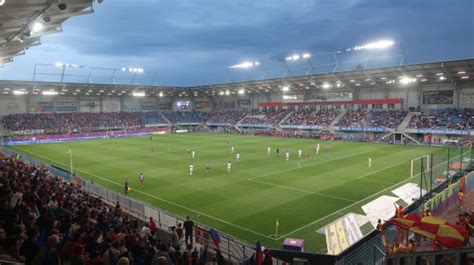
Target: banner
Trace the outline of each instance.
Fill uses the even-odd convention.
[[[43,102],[45,101],[41,101],[39,102],[32,102],[31,104],[30,111],[33,112],[54,112],[54,102],[50,101]]]
[[[72,101],[58,101],[56,104],[56,111],[61,112],[74,112],[78,111],[78,102]]]
[[[357,219],[355,214],[350,213],[325,226],[318,232],[322,232],[326,237],[327,253],[333,255],[337,255],[356,242],[363,238],[363,235],[360,229],[360,225]]]
[[[209,109],[210,107],[210,102],[208,101],[196,101],[195,104],[195,109]]]
[[[338,130],[341,131],[345,131],[362,132],[386,132],[389,130],[386,128],[379,128],[361,127],[339,127]]]

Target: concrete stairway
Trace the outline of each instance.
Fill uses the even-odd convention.
[[[173,124],[164,114],[160,112],[159,114],[160,114],[165,121],[171,125],[173,125]]]
[[[346,110],[341,110],[341,111],[330,124],[328,127],[329,130],[333,131],[335,128],[335,126],[340,119],[346,114]]]
[[[294,112],[295,111],[290,111],[284,118],[277,123],[274,127],[278,127],[288,119]]]
[[[405,132],[405,130],[409,124],[409,123],[411,119],[414,115],[421,114],[417,112],[409,112],[400,124],[397,129],[398,132]]]

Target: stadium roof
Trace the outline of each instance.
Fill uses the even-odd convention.
[[[24,54],[27,49],[41,44],[40,40],[42,36],[62,31],[62,23],[70,17],[75,16],[93,13],[92,4],[94,0],[70,0],[66,1],[62,0],[57,1],[47,0],[4,0],[4,4],[0,9],[0,67],[9,62],[13,62],[13,57]]]
[[[15,90],[19,94],[39,95],[46,91],[51,91],[55,94],[69,96],[132,96],[134,92],[144,92],[147,97],[170,97],[168,96],[187,97],[247,94],[266,94],[278,92],[285,90],[295,93],[301,93],[306,90],[335,91],[351,91],[357,88],[391,89],[402,85],[447,84],[457,87],[462,83],[474,80],[474,58],[460,60],[437,62],[372,69],[359,69],[351,71],[327,73],[302,76],[263,80],[189,87],[177,87],[105,84],[50,82],[26,81],[0,81],[0,87],[1,95],[13,95]]]

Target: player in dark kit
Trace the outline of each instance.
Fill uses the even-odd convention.
[[[279,154],[279,150],[280,151],[278,147],[276,150],[276,156],[280,155]]]

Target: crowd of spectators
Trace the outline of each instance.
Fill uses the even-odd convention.
[[[327,126],[335,119],[339,112],[335,110],[321,110],[317,112],[310,110],[302,110],[300,111],[295,111],[284,121],[283,125],[296,125],[313,126],[317,125],[318,126]]]
[[[4,127],[10,131],[37,130],[46,130],[50,132],[61,132],[82,131],[101,128],[114,128],[135,127],[141,127],[145,125],[145,115],[141,112],[121,112],[99,113],[83,113],[73,112],[71,113],[48,113],[26,114],[15,114],[7,115],[3,120]]]
[[[287,110],[274,110],[276,111],[266,110],[264,111],[254,110],[241,121],[242,126],[243,125],[257,125],[274,126],[284,118],[291,112]]]
[[[145,113],[145,118],[146,124],[164,124],[168,123],[159,112],[154,111],[150,111]]]
[[[474,130],[474,109],[467,108],[465,109],[449,109],[440,111],[440,110],[429,112],[413,115],[409,123],[408,128],[419,129],[444,129],[467,130]]]
[[[407,111],[401,110],[348,110],[344,116],[340,118],[336,125],[340,127],[363,128],[397,128],[403,120],[407,114]]]
[[[15,156],[9,156],[0,152],[0,260],[37,265],[52,265],[67,264],[72,265],[95,264],[113,265],[142,264],[162,265],[183,264],[223,264],[224,260],[219,252],[215,256],[206,251],[199,252],[191,243],[184,247],[179,238],[184,236],[180,227],[169,232],[160,231],[152,218],[148,223],[141,222],[124,213],[119,202],[113,207],[106,204],[99,198],[92,197],[74,184],[67,183],[51,175],[44,166],[30,165],[20,160]]]
[[[211,114],[210,112],[187,111],[174,111],[172,112],[165,112],[164,114],[171,122],[176,123],[202,123],[206,121],[210,118]]]
[[[243,118],[246,114],[246,113],[238,111],[224,111],[222,112],[218,112],[213,115],[208,121],[207,123],[212,124],[230,124],[232,125],[236,123]]]

